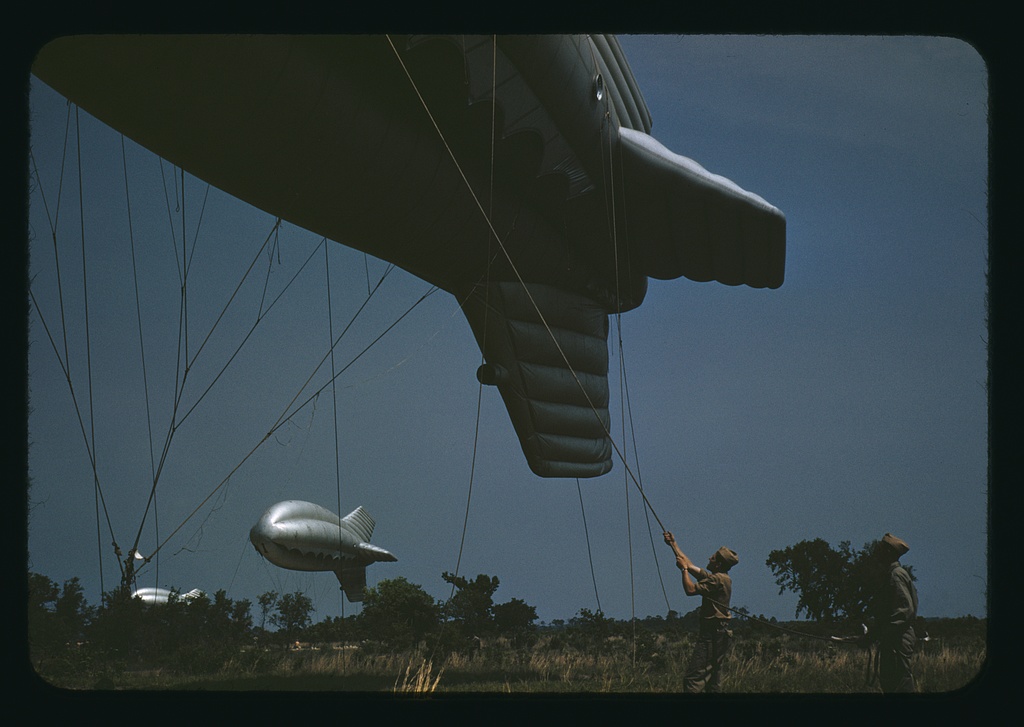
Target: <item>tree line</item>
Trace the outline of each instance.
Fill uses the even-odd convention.
[[[537,630],[536,608],[517,598],[495,604],[493,596],[501,581],[496,577],[480,574],[472,579],[447,573],[441,575],[455,590],[446,602],[435,601],[423,588],[402,577],[384,580],[367,590],[360,613],[345,617],[330,617],[313,624],[313,602],[301,592],[280,594],[270,590],[257,598],[258,623],[254,622],[252,602],[230,599],[224,590],[185,599],[173,591],[167,604],[149,605],[122,586],[104,594],[100,606],[88,604],[77,576],[59,585],[42,574],[28,573],[28,640],[32,664],[51,668],[62,660],[118,662],[131,669],[157,664],[189,672],[211,671],[243,649],[286,646],[297,641],[358,643],[369,650],[396,651],[410,648],[430,637],[449,650],[472,648],[484,639],[501,637],[516,645],[526,645]]]
[[[422,587],[401,577],[383,580],[367,589],[361,612],[347,617],[329,617],[314,624],[312,600],[300,592],[281,594],[271,591],[257,597],[257,623],[250,600],[231,600],[224,591],[185,600],[175,593],[166,605],[149,606],[121,587],[104,594],[99,607],[88,604],[77,576],[59,585],[41,574],[29,573],[28,635],[32,664],[58,668],[62,660],[116,662],[129,669],[158,664],[189,672],[213,670],[243,650],[258,647],[283,647],[296,641],[359,643],[362,649],[392,652],[410,649],[427,640],[439,651],[470,651],[489,639],[500,638],[516,649],[531,646],[541,627],[534,607],[517,598],[498,604],[493,600],[500,579],[483,573],[471,578],[444,572],[441,577],[452,586],[452,596],[444,602],[435,600]],[[870,555],[874,541],[857,550],[844,541],[836,550],[822,539],[812,539],[770,553],[766,561],[782,593],[788,590],[799,595],[795,615],[825,625],[846,622],[856,624],[866,618],[870,599]],[[560,642],[599,651],[610,638],[627,633],[625,625],[584,608],[567,622],[558,620],[544,628],[561,630]],[[651,627],[660,632],[696,630],[696,601],[694,610],[682,617],[670,610],[666,619],[648,618]],[[764,617],[734,620],[737,627],[763,631],[776,621]],[[750,616],[740,607],[736,614]]]

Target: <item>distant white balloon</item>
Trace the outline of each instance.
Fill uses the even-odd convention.
[[[392,553],[369,543],[376,521],[360,506],[343,518],[317,504],[289,499],[271,506],[251,529],[250,540],[260,555],[279,567],[301,571],[334,571],[349,602],[363,601],[366,585],[366,566],[374,562],[398,560]]]
[[[133,591],[133,597],[140,598],[146,605],[164,605],[168,603],[173,592],[169,589],[156,587],[144,587]],[[177,598],[186,602],[205,595],[200,589],[193,589],[185,593],[179,593]]]

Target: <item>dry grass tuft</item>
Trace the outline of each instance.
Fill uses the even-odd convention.
[[[393,691],[397,693],[431,693],[436,690],[444,670],[443,666],[434,677],[432,673],[433,665],[431,661],[421,658],[414,674],[410,673],[412,669],[413,663],[407,664],[403,675],[397,679]]]

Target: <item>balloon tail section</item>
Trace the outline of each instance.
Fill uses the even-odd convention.
[[[343,563],[334,571],[337,577],[341,587],[345,594],[348,601],[353,602],[362,602],[365,596],[366,580],[366,566]]]
[[[486,361],[478,373],[481,382],[496,385],[507,408],[531,470],[541,477],[595,477],[607,473],[612,468],[612,446],[608,438],[609,416],[607,314],[601,304],[578,294],[545,285],[504,282],[475,287],[462,306]]]
[[[717,281],[727,285],[747,285],[754,288],[779,288],[784,281],[786,224],[783,213],[760,197],[743,189],[727,178],[709,172],[695,161],[672,152],[647,134],[626,128],[619,128],[627,196],[626,207],[630,221],[630,259],[644,274],[657,279],[669,280],[683,276],[698,282]]]

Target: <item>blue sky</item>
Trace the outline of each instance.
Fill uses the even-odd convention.
[[[787,215],[787,281],[775,291],[687,281],[652,281],[645,304],[611,322],[612,420],[655,513],[698,563],[722,544],[738,551],[733,602],[760,614],[791,619],[797,599],[779,592],[765,563],[769,551],[818,537],[859,547],[889,531],[909,541],[924,616],[985,615],[987,522],[986,272],[987,77],[984,61],[970,45],[951,38],[808,36],[620,36],[653,118],[652,135],[666,146],[766,199]],[[402,576],[443,600],[449,593],[442,571],[498,576],[497,602],[522,598],[547,622],[600,608],[613,619],[689,611],[670,553],[620,462],[601,479],[545,480],[530,474],[496,389],[480,390],[474,374],[481,356],[455,300],[441,291],[430,295],[337,379],[336,400],[328,388],[260,444],[328,350],[325,257],[318,237],[284,223],[273,252],[256,255],[275,225],[270,217],[188,176],[182,193],[170,166],[126,141],[132,233],[137,249],[153,442],[165,436],[175,373],[179,277],[171,241],[183,223],[196,250],[189,276],[189,348],[193,356],[252,259],[254,270],[190,370],[184,400],[190,406],[310,253],[315,255],[258,326],[233,363],[173,435],[154,512],[142,534],[143,553],[168,540],[140,584],[217,591],[252,600],[268,590],[307,592],[320,618],[359,611],[341,600],[334,575],[285,572],[261,560],[248,542],[248,530],[268,506],[282,499],[307,499],[346,513],[361,504],[377,519],[374,541],[400,560],[370,567],[369,582]],[[87,366],[91,363],[97,463],[106,511],[123,550],[135,539],[152,474],[119,135],[80,112],[84,214],[79,218],[77,170],[69,160],[56,224],[74,393],[89,427]],[[55,219],[67,106],[50,88],[31,83],[31,147],[41,183],[30,198],[31,311],[29,337],[29,568],[59,582],[78,575],[92,603],[106,590],[118,582],[102,506],[97,537],[97,506],[87,451],[69,391],[38,313],[61,342],[51,225]],[[339,369],[430,290],[425,282],[396,269],[388,274],[335,353]],[[388,265],[333,242],[329,244],[334,336],[363,304]],[[80,252],[85,226],[91,362],[86,360]],[[619,365],[625,363],[629,407],[622,406]],[[322,370],[297,403],[327,382]],[[958,579],[949,578],[949,554],[956,554]]]

